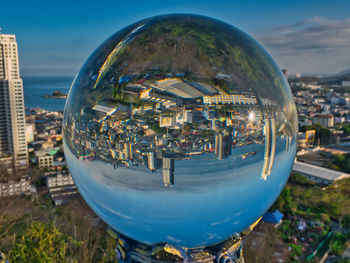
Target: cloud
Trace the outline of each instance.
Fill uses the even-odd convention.
[[[295,68],[298,60],[302,60],[306,64],[298,66],[304,70],[302,71],[314,72],[318,71],[341,70],[349,67],[350,41],[350,19],[341,20],[337,21],[333,20],[328,20],[321,17],[315,17],[311,19],[298,22],[293,24],[289,24],[272,27],[264,28],[258,33],[255,36],[272,54],[277,60],[281,61],[286,65]]]

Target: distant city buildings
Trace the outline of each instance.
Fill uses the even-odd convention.
[[[323,126],[328,128],[329,127],[333,127],[334,125],[334,116],[330,114],[317,114],[312,117],[312,124],[319,124]]]
[[[350,81],[342,81],[342,86],[345,87],[350,87]]]
[[[19,64],[17,46],[15,35],[8,35],[0,34],[0,161],[7,162],[11,161],[17,169],[26,168],[28,164],[28,160],[26,136],[25,115],[23,92],[23,83],[19,71]]]

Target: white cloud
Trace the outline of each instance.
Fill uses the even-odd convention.
[[[302,21],[297,23],[265,28],[255,36],[270,52],[282,67],[286,67],[292,72],[323,73],[332,73],[346,69],[350,67],[350,19],[336,21],[327,19],[320,17],[315,17],[311,19]]]

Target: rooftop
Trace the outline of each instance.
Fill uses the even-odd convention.
[[[337,171],[336,171],[322,167],[309,164],[297,161],[295,161],[293,167],[293,171],[312,176],[317,177],[331,181],[333,181],[341,179],[350,177],[350,174],[345,173]]]
[[[312,117],[321,118],[333,118],[333,115],[329,114],[317,114]]]

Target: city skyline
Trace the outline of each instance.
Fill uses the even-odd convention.
[[[290,74],[333,74],[348,69],[350,60],[348,56],[350,44],[350,34],[349,30],[350,16],[346,11],[350,8],[349,3],[345,1],[310,1],[306,3],[302,1],[295,1],[288,3],[276,3],[272,1],[241,3],[226,1],[215,2],[203,1],[199,3],[195,1],[157,2],[150,3],[143,1],[131,4],[124,3],[117,1],[108,1],[101,5],[97,5],[93,1],[69,3],[62,2],[61,4],[15,1],[1,4],[7,11],[0,17],[0,25],[3,34],[16,34],[19,44],[20,69],[22,76],[70,76],[75,75],[88,56],[105,38],[110,36],[128,24],[154,15],[174,13],[189,13],[200,14],[215,18],[236,26],[246,32],[257,40],[270,52],[281,68],[287,68]]]

